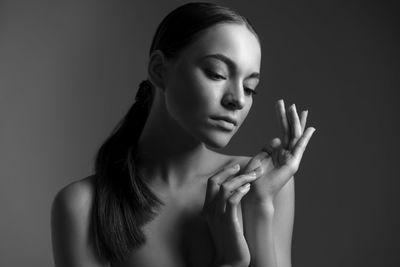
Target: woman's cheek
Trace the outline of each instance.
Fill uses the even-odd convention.
[[[199,111],[199,105],[201,101],[199,101],[198,93],[194,92],[197,90],[189,83],[184,80],[179,81],[181,82],[175,84],[170,87],[170,91],[166,93],[166,104],[168,112],[176,119],[181,120],[188,120],[195,113]]]
[[[214,105],[218,100],[218,94],[219,90],[217,85],[215,81],[212,81],[204,76],[201,72],[200,74],[198,70],[194,75],[189,75],[190,79],[185,83],[190,86],[188,86],[188,102],[190,102],[193,109],[199,111],[205,111],[204,108],[208,108],[210,105]]]

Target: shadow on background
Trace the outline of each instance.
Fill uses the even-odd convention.
[[[287,105],[295,103],[298,110],[309,109],[309,125],[317,128],[296,178],[296,214],[293,245],[293,265],[297,267],[378,266],[400,266],[399,248],[399,178],[397,165],[399,144],[399,113],[396,106],[398,102],[400,47],[399,21],[394,3],[373,1],[316,1],[253,1],[249,4],[242,1],[221,1],[217,2],[237,9],[253,23],[262,41],[262,76],[255,102],[247,120],[224,152],[240,155],[253,155],[267,142],[278,134],[273,105],[277,99],[285,98]],[[0,183],[1,231],[0,266],[52,266],[50,227],[50,206],[55,193],[66,184],[91,174],[94,153],[132,103],[139,82],[146,77],[147,57],[151,39],[158,24],[165,15],[185,1],[65,1],[4,1],[0,3]]]

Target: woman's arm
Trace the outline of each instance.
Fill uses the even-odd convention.
[[[88,177],[80,181],[72,183],[61,190],[56,196],[52,204],[51,215],[51,224],[52,236],[53,254],[55,266],[60,267],[66,266],[71,267],[83,266],[94,267],[104,267],[109,265],[98,257],[95,248],[90,232],[90,215],[93,197],[93,188]]]
[[[294,176],[288,182],[281,190],[278,194],[275,200],[275,210],[273,224],[274,222],[274,237],[276,249],[277,263],[279,267],[291,267],[291,259],[292,237],[294,221],[295,205],[295,187]]]
[[[256,267],[260,266],[265,267],[275,266],[282,267],[291,267],[291,250],[294,215],[294,180],[292,177],[288,182],[281,190],[273,203],[266,203],[254,205],[246,205],[242,200],[242,214],[244,231],[245,237],[249,247],[251,258],[251,267]]]
[[[293,177],[299,167],[304,152],[311,137],[316,129],[312,127],[305,128],[308,112],[304,110],[299,118],[294,104],[286,111],[283,100],[279,100],[276,105],[278,121],[282,132],[281,138],[275,138],[250,160],[244,169],[244,173],[255,170],[259,178],[254,181],[251,189],[242,202],[244,227],[246,239],[248,243],[251,256],[251,267],[291,267],[290,251],[294,214],[294,181]]]

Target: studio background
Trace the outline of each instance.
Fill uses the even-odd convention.
[[[400,266],[399,193],[399,123],[398,100],[400,60],[400,37],[398,11],[394,2],[372,1],[217,1],[238,10],[253,23],[262,41],[261,81],[255,101],[247,120],[227,148],[220,152],[251,156],[278,133],[274,110],[275,100],[282,98],[289,104],[296,103],[298,110],[309,109],[309,124],[317,129],[304,156],[300,170],[296,177],[296,211],[293,241],[293,266],[300,267]],[[95,152],[132,103],[139,83],[146,77],[148,51],[155,29],[165,15],[185,1],[44,1],[2,0],[0,7],[0,266],[53,266],[50,227],[50,205],[57,191],[69,183],[92,174]]]

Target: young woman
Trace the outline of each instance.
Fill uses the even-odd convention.
[[[176,9],[166,16],[158,28],[152,42],[148,65],[148,79],[141,82],[134,104],[114,131],[101,147],[97,155],[94,175],[68,185],[57,194],[52,207],[52,235],[55,266],[142,266],[178,267],[183,266],[272,266],[291,267],[291,243],[294,213],[294,187],[293,176],[297,170],[305,148],[315,129],[310,127],[305,130],[307,111],[298,114],[294,105],[286,109],[282,100],[276,102],[277,117],[282,131],[281,137],[274,139],[253,157],[225,155],[209,150],[226,146],[242,124],[250,109],[259,79],[261,52],[259,39],[249,21],[230,9],[209,3],[189,3]]]

